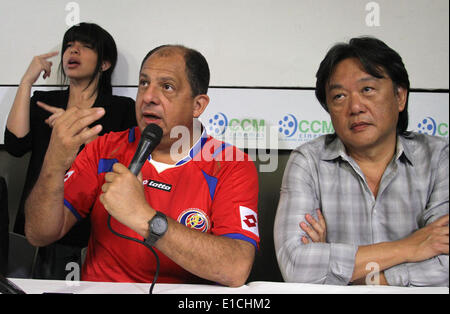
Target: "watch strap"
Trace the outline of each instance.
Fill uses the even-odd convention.
[[[145,238],[145,243],[149,244],[150,246],[154,246],[157,241],[164,235],[167,230],[160,234],[155,233],[152,229],[152,222],[156,219],[164,219],[167,225],[167,219],[166,215],[158,211],[156,211],[156,213],[154,217],[148,222],[149,228],[149,234],[147,238],[146,240]]]

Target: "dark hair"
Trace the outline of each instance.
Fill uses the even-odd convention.
[[[408,125],[408,103],[410,84],[408,74],[400,55],[380,40],[372,37],[361,37],[351,39],[348,44],[344,43],[337,44],[330,49],[324,59],[321,63],[316,75],[317,80],[315,93],[318,100],[325,110],[328,112],[328,107],[326,101],[326,91],[329,80],[337,65],[342,61],[349,58],[355,58],[359,60],[367,73],[377,78],[383,78],[383,72],[386,73],[393,82],[395,94],[397,91],[397,87],[399,86],[407,90],[407,97],[404,110],[400,112],[397,125],[397,131],[400,135],[406,132]]]
[[[203,94],[207,94],[209,85],[210,77],[210,72],[208,64],[204,56],[199,52],[193,49],[180,45],[162,45],[151,50],[144,58],[141,65],[141,70],[146,60],[152,55],[157,52],[166,48],[173,49],[180,49],[184,54],[185,65],[186,69],[186,73],[191,89],[193,97]]]
[[[68,46],[69,41],[70,42],[78,41],[89,45],[96,51],[98,56],[97,60],[97,64],[88,86],[90,86],[95,80],[98,73],[101,73],[96,89],[98,93],[112,93],[112,86],[111,81],[113,72],[117,62],[117,48],[113,37],[105,30],[97,24],[89,23],[81,23],[72,27],[66,31],[63,39],[61,51],[61,55],[60,72],[62,76],[63,85],[67,78],[62,66],[63,55]],[[103,61],[108,61],[111,65],[106,71],[100,72]]]

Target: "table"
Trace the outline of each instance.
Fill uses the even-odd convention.
[[[400,287],[372,286],[339,286],[272,282],[252,282],[238,288],[232,288],[220,286],[208,285],[172,284],[156,284],[153,293],[158,294],[206,295],[212,295],[216,294],[229,295],[288,294],[449,294],[449,288],[445,287],[410,288]],[[148,294],[149,290],[150,284],[134,283],[118,283],[63,281],[46,280],[14,279],[9,279],[27,293],[31,294],[54,293],[95,294]]]

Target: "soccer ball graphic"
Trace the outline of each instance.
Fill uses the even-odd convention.
[[[292,137],[295,133],[297,130],[298,124],[297,120],[295,116],[291,114],[287,114],[289,115],[284,116],[282,120],[279,121],[279,133],[286,137]]]
[[[419,123],[418,124],[418,133],[423,134],[431,135],[435,135],[436,133],[437,125],[436,127],[436,122],[433,118],[429,117],[428,117],[424,119]]]
[[[208,120],[208,127],[207,127],[209,136],[210,135],[214,135],[216,136],[224,134],[228,124],[228,120],[224,113],[218,113],[214,115],[214,117]]]

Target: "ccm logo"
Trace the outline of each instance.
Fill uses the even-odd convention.
[[[172,185],[167,184],[153,180],[144,180],[143,183],[145,185],[152,188],[158,189],[163,191],[170,192],[172,188]]]

